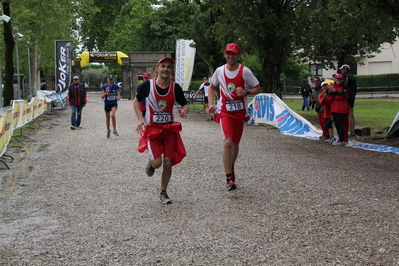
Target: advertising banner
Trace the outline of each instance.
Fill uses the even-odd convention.
[[[72,58],[72,41],[55,41],[56,51],[55,50],[56,58],[56,67],[55,71],[56,75],[56,92],[60,95],[65,96],[65,92],[67,91],[68,87],[72,80],[71,72]]]
[[[176,42],[176,50],[175,77],[175,81],[182,87],[183,91],[188,90],[191,80],[194,65],[196,49],[190,46],[190,44],[194,43],[193,40],[178,39]]]
[[[251,117],[249,124],[269,124],[279,129],[283,134],[312,139],[320,141],[319,137],[322,133],[322,131],[314,126],[306,119],[291,109],[276,95],[272,93],[262,93],[255,96],[252,101],[248,105],[248,112]],[[391,147],[383,145],[379,145],[363,143],[350,139],[346,146],[382,152],[391,152],[399,154],[399,148]]]

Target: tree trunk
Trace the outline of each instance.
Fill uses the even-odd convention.
[[[266,59],[264,59],[263,62],[263,79],[261,82],[262,90],[263,92],[274,93],[279,97],[282,98],[282,86],[280,78],[281,74],[281,64],[279,63],[273,63]]]
[[[11,23],[10,21],[8,22],[3,21],[4,32],[3,34],[5,42],[5,67],[4,88],[3,92],[4,102],[4,106],[9,106],[11,102],[14,98],[13,77],[14,77],[13,54],[15,44],[14,39],[12,34]],[[3,7],[3,11],[5,15],[10,16],[10,3],[6,2],[1,3]]]

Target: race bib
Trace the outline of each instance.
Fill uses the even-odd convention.
[[[232,112],[242,110],[244,109],[244,104],[242,100],[233,100],[231,101],[226,101],[226,109],[227,111]]]
[[[171,122],[171,114],[168,112],[154,112],[153,119],[154,123],[162,124]]]
[[[116,93],[108,93],[107,97],[108,101],[115,101],[116,99]]]

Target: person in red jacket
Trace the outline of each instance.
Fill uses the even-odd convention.
[[[81,128],[80,123],[81,125],[81,117],[83,108],[86,104],[87,100],[87,94],[84,86],[81,82],[80,84],[79,77],[74,75],[73,79],[73,83],[71,83],[68,89],[68,102],[71,107],[72,112],[71,115],[71,129],[74,130],[78,128]]]
[[[345,146],[345,141],[348,137],[348,129],[346,128],[349,110],[348,97],[349,97],[347,89],[343,82],[343,78],[344,78],[342,74],[337,74],[335,78],[335,84],[333,90],[328,94],[332,99],[331,109],[335,126],[336,127],[339,139],[332,144],[335,146]]]
[[[331,143],[335,141],[334,133],[334,129],[332,125],[333,123],[331,108],[332,101],[332,97],[328,97],[328,92],[332,89],[333,85],[333,84],[329,85],[328,82],[322,82],[321,84],[322,88],[322,92],[320,93],[318,97],[320,106],[324,106],[324,112],[323,112],[325,131],[327,131],[328,132],[330,137],[325,140],[326,142]]]

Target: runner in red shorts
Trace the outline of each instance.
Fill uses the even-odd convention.
[[[238,155],[239,149],[239,144],[243,131],[244,123],[248,121],[250,118],[247,112],[247,95],[256,95],[262,91],[259,82],[250,69],[238,63],[240,56],[240,46],[234,43],[230,43],[225,47],[224,56],[226,59],[226,64],[217,68],[212,77],[210,86],[208,90],[208,101],[212,104],[216,93],[214,88],[219,85],[220,92],[220,97],[218,101],[218,106],[210,105],[209,110],[211,114],[215,111],[215,121],[220,123],[224,142],[222,157],[226,175],[226,185],[228,192],[237,188],[235,181],[234,165]]]
[[[150,160],[146,168],[147,175],[152,176],[157,168],[163,165],[160,199],[162,203],[168,204],[172,203],[166,192],[167,187],[171,177],[173,165],[180,163],[186,154],[185,148],[180,136],[181,126],[180,122],[174,122],[173,109],[175,101],[183,107],[178,110],[180,117],[186,118],[190,108],[184,96],[182,88],[176,83],[170,80],[173,71],[174,59],[167,57],[160,60],[156,67],[157,77],[144,82],[141,86],[133,102],[134,109],[137,116],[138,121],[136,129],[141,135],[139,150],[141,152],[148,150]],[[143,117],[140,107],[140,103],[144,98],[146,101],[146,108],[145,117]]]

